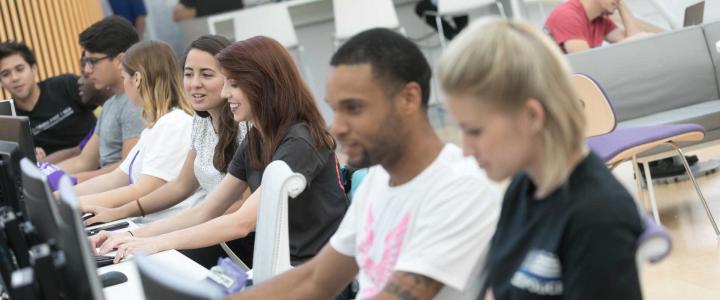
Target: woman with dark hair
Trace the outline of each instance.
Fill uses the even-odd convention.
[[[211,194],[198,206],[172,217],[127,233],[102,232],[92,239],[93,245],[100,248],[100,255],[117,248],[116,262],[138,251],[150,254],[168,249],[195,249],[245,237],[255,229],[262,172],[271,161],[282,160],[294,171],[304,175],[308,183],[307,187],[300,195],[289,202],[289,228],[291,263],[297,265],[306,261],[317,254],[337,228],[348,206],[339,178],[338,168],[334,152],[335,142],[329,133],[306,84],[302,80],[299,72],[286,49],[276,41],[265,37],[256,37],[230,45],[217,55],[226,79],[221,96],[226,97],[236,122],[247,121],[252,125],[229,165],[228,174]],[[234,202],[244,201],[237,211],[223,215]],[[252,195],[242,201],[241,195],[249,187]]]

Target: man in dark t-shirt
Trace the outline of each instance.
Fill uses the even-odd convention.
[[[176,21],[189,19],[235,10],[242,9],[244,5],[242,0],[180,0],[178,4],[175,6],[173,18]]]
[[[38,83],[34,79],[37,74],[37,66],[35,57],[31,50],[25,44],[13,41],[0,43],[0,82],[3,88],[9,91],[15,101],[17,114],[21,116],[27,116],[31,123],[35,145],[49,154],[62,149],[74,147],[94,128],[96,120],[93,114],[94,105],[83,103],[78,92],[78,77],[70,74],[61,75],[47,79]]]

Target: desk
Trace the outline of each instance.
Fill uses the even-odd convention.
[[[118,271],[123,273],[129,278],[127,282],[103,289],[106,300],[140,300],[145,299],[143,290],[136,265],[134,261],[131,259],[119,264],[107,266],[98,269],[98,274],[103,274],[112,271]],[[175,250],[169,250],[148,256],[159,264],[165,266],[172,272],[185,277],[190,280],[197,281],[203,280],[209,271],[192,260]]]
[[[126,275],[128,279],[127,282],[103,289],[105,299],[110,300],[116,299],[121,300],[141,300],[145,299],[143,289],[140,280],[138,270],[134,261],[131,259],[118,264],[106,266],[98,269],[98,274],[103,274],[112,271],[119,271]],[[170,250],[158,253],[148,256],[153,260],[159,264],[164,266],[170,271],[185,277],[190,280],[197,281],[203,280],[209,271],[189,258],[185,256],[176,250]],[[130,224],[128,227],[117,231],[122,232],[140,227],[135,223],[130,218],[106,223],[109,224],[126,221]],[[110,253],[107,255],[114,255],[114,253]],[[92,229],[97,226],[87,228]]]

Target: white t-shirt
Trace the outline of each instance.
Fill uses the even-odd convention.
[[[332,247],[342,254],[355,257],[360,270],[358,277],[360,288],[357,299],[367,299],[379,294],[395,270],[424,275],[445,284],[435,299],[476,299],[482,284],[481,273],[489,243],[494,232],[500,209],[501,194],[497,186],[489,181],[473,159],[463,157],[461,150],[455,145],[447,144],[432,164],[410,181],[401,186],[389,187],[389,174],[380,166],[372,167],[355,194],[354,199],[339,228],[330,241]]]
[[[170,181],[178,176],[190,148],[191,140],[192,117],[182,110],[176,109],[158,119],[152,128],[146,128],[142,132],[139,140],[122,163],[120,169],[127,175],[132,167],[132,173],[129,177],[132,183],[137,183],[141,175],[150,175],[166,181]],[[147,215],[144,221],[152,221],[166,215],[165,210],[157,213]],[[182,202],[170,209],[184,207]]]

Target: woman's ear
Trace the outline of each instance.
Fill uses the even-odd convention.
[[[537,132],[542,131],[545,123],[546,115],[545,109],[541,102],[533,98],[529,98],[525,103],[523,111],[523,117],[525,120],[525,127],[533,132]]]
[[[142,75],[138,72],[135,72],[132,77],[134,86],[139,89],[140,83],[142,79]]]

